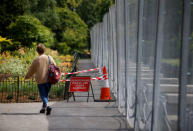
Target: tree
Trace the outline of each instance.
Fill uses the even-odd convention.
[[[26,12],[31,15],[33,15],[39,19],[43,25],[44,25],[52,29],[53,30],[55,30],[60,23],[59,18],[56,12],[56,4],[57,4],[55,0],[28,0],[28,5],[25,6],[27,6],[25,12]]]
[[[57,2],[58,7],[66,8],[66,7],[72,10],[72,11],[76,10],[77,7],[81,4],[83,0],[56,0]]]
[[[25,7],[27,0],[0,0],[0,35],[5,37],[7,34],[7,29],[6,29],[7,27],[10,23],[15,21],[17,17],[18,16],[23,14],[25,10]]]
[[[60,42],[55,46],[61,48],[61,47],[63,44],[65,48],[68,48],[69,52],[60,52],[63,53],[71,53],[71,54],[75,52],[80,52],[84,50],[87,46],[88,30],[88,28],[86,24],[82,20],[76,12],[69,10],[71,9],[65,8],[57,8],[57,12],[60,18],[61,25],[59,27],[55,32],[57,37],[58,42]],[[61,51],[61,49],[57,49],[60,51]]]
[[[79,15],[84,21],[88,26],[89,29],[95,24],[99,22],[102,22],[103,16],[107,11],[108,13],[109,8],[114,2],[114,0],[83,0],[77,8],[76,12],[79,14]],[[88,43],[88,48],[90,51],[90,35],[87,40],[89,44]],[[89,32],[88,30],[88,34],[90,34]]]
[[[45,43],[48,47],[51,46],[54,40],[53,35],[49,28],[46,27],[42,25],[40,21],[36,18],[32,16],[26,15],[22,15],[24,16],[19,16],[16,20],[16,22],[11,23],[9,27],[9,31],[10,33],[9,37],[14,40],[19,41],[20,41],[23,46],[26,46],[31,47],[33,42],[38,42]]]
[[[103,16],[107,11],[108,13],[109,8],[114,2],[114,0],[83,0],[79,6],[78,6],[76,11],[88,26],[89,28],[89,29],[95,24],[102,21],[103,17]]]
[[[40,42],[45,43],[53,49],[58,49],[62,53],[72,53],[76,51],[80,52],[88,46],[89,36],[88,37],[89,32],[88,27],[91,27],[98,22],[102,20],[103,14],[107,12],[109,7],[113,2],[113,0],[8,0],[10,1],[4,0],[0,0],[0,35],[7,38],[20,42],[22,46],[32,46],[32,42]],[[54,41],[54,45],[52,44]]]

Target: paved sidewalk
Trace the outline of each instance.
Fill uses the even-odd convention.
[[[42,105],[42,103],[13,103],[11,104],[0,104],[0,131],[48,131],[49,129],[49,122],[46,116],[47,115],[39,114],[39,111]],[[52,102],[51,104],[53,104]]]
[[[0,131],[134,131],[131,129],[129,129],[129,126],[125,120],[125,117],[119,113],[115,102],[107,103],[109,102],[93,102],[93,97],[89,98],[89,103],[86,102],[87,97],[80,97],[76,99],[75,103],[72,98],[67,104],[67,101],[55,102],[50,103],[52,108],[53,108],[51,116],[42,115],[44,114],[39,114],[39,110],[41,106],[41,103],[24,103],[4,104],[0,104]],[[94,68],[94,67],[89,60],[79,60],[79,70],[85,69]],[[102,82],[93,81],[92,84],[94,89],[95,97],[98,100],[100,93],[100,87],[102,86]],[[80,75],[87,75],[94,76],[98,73],[94,72],[96,73],[82,74]],[[76,95],[80,95],[83,93],[75,94]]]

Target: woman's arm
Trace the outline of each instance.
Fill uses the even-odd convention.
[[[36,59],[32,62],[32,63],[29,69],[28,70],[27,75],[26,73],[25,79],[28,79],[33,76],[37,69],[37,65],[38,63]]]

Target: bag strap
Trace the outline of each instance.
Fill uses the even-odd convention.
[[[49,57],[48,55],[48,60],[50,66],[51,64],[51,62]]]

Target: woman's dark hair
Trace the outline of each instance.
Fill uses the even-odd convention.
[[[36,51],[39,53],[37,54],[43,54],[44,53],[46,49],[44,45],[42,44],[38,44],[37,49],[36,47]]]

